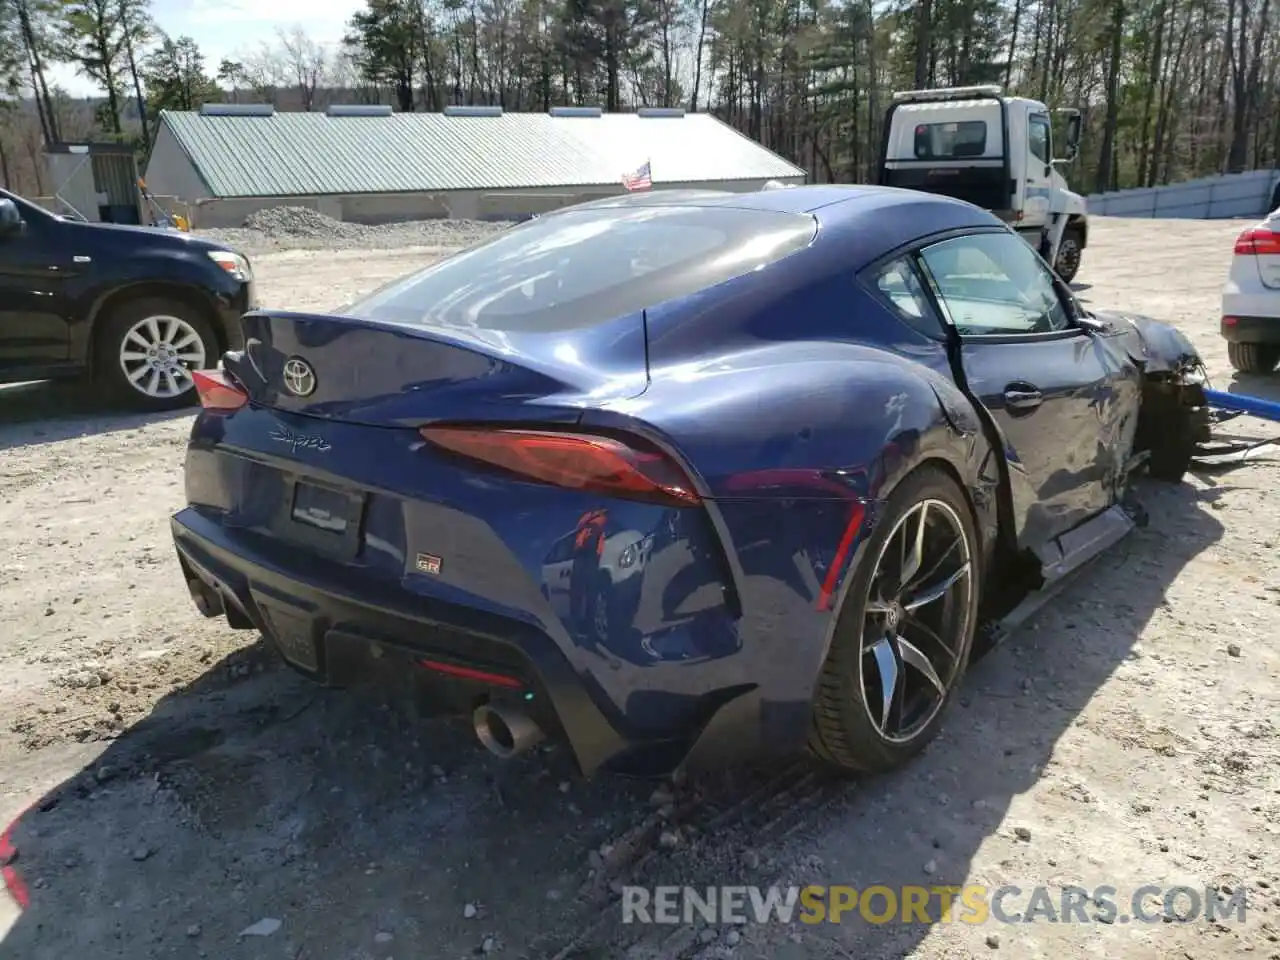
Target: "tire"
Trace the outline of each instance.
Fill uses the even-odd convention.
[[[810,751],[820,760],[844,773],[884,772],[900,766],[930,742],[936,734],[951,699],[966,670],[973,643],[980,593],[980,551],[971,507],[957,484],[941,469],[925,465],[903,481],[888,500],[875,532],[861,554],[838,616],[831,647],[821,672],[814,700]],[[936,511],[925,527],[930,530],[922,567],[927,570],[936,562],[930,552],[943,542],[930,523],[963,536],[968,559],[967,572],[957,578],[951,592],[923,605],[904,620],[892,646],[887,638],[889,618],[870,609],[881,597],[882,557],[892,566],[905,529],[914,541],[916,524],[922,512]],[[884,723],[882,656],[889,657],[909,684],[894,691],[921,690],[928,699],[914,724],[894,732]],[[934,634],[949,641],[953,657],[939,656],[933,673],[941,682],[942,692],[925,682],[925,673],[904,664],[903,656],[913,656],[935,647],[924,643],[914,620],[939,615]],[[872,653],[864,649],[864,631],[873,626],[877,632],[884,624],[886,631]],[[958,565],[961,551],[955,551],[953,562]],[[880,713],[879,719],[873,718],[873,705]],[[940,574],[954,572],[943,565]]]
[[[1228,342],[1228,357],[1231,365],[1237,372],[1263,374],[1273,372],[1280,361],[1280,345],[1248,343]]]
[[[1077,275],[1080,267],[1084,245],[1084,239],[1081,230],[1077,227],[1068,226],[1063,233],[1054,265],[1054,271],[1064,283],[1071,283]]]
[[[1175,484],[1181,483],[1189,469],[1196,450],[1196,440],[1188,411],[1174,411],[1167,430],[1155,436],[1151,444],[1148,462],[1148,475],[1155,480]]]
[[[95,337],[95,369],[98,380],[116,402],[144,411],[163,411],[183,408],[197,401],[197,395],[189,373],[177,372],[216,366],[219,354],[218,342],[208,321],[196,310],[181,301],[164,298],[144,298],[127,302],[112,310]],[[160,351],[150,356],[148,350]]]
[[[1148,451],[1147,472],[1152,479],[1176,484],[1181,482],[1190,468],[1200,441],[1208,439],[1207,410],[1195,405],[1185,386],[1177,383],[1148,383],[1145,387],[1135,443],[1136,449]]]

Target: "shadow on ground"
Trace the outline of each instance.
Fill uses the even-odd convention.
[[[110,404],[91,385],[75,382],[42,381],[0,386],[0,451],[33,446],[76,438],[136,429],[151,423],[188,416],[193,412],[188,409],[155,414],[133,413]]]
[[[866,780],[847,792],[843,803],[826,813],[794,857],[802,869],[790,873],[796,883],[849,884],[862,889],[876,883],[896,890],[907,885],[956,886],[987,880],[972,864],[982,847],[997,844],[983,856],[989,866],[1020,844],[1006,819],[1013,801],[1036,785],[1052,762],[1060,739],[1072,726],[1085,722],[1083,711],[1121,664],[1136,657],[1135,642],[1158,609],[1167,605],[1166,590],[1187,564],[1222,536],[1223,529],[1195,487],[1142,483],[1139,492],[1151,522],[1100,559],[1025,627],[970,669],[965,690],[943,732],[920,759],[899,775]],[[758,951],[734,956],[776,960],[822,957],[904,957],[912,954],[933,929],[929,925],[893,923],[873,926],[854,917],[842,924],[804,927],[802,943],[785,935],[765,936]],[[1015,943],[1005,944],[1017,956],[1026,956]],[[1007,941],[1018,932],[995,929]],[[1041,851],[1053,839],[1037,836]],[[1011,914],[1026,905],[1011,899]],[[1152,750],[1151,740],[1133,745]],[[1081,823],[1090,808],[1080,806]]]
[[[1226,387],[1227,393],[1249,395],[1266,400],[1280,402],[1280,373],[1263,374],[1254,374],[1236,373]]]
[[[1153,521],[1094,565],[1032,625],[973,668],[939,741],[905,771],[855,782],[832,780],[803,763],[768,774],[741,772],[692,782],[671,798],[651,797],[652,785],[606,779],[586,784],[572,774],[565,752],[551,748],[506,765],[478,751],[468,730],[422,714],[406,700],[317,689],[278,666],[259,643],[164,698],[150,719],[118,733],[94,762],[36,802],[12,828],[14,877],[30,901],[0,945],[0,957],[26,960],[182,958],[336,960],[493,955],[614,960],[650,957],[905,957],[930,931],[926,925],[771,928],[643,927],[622,924],[615,901],[622,884],[848,883],[853,885],[962,884],[1015,798],[1036,783],[1058,740],[1125,658],[1182,567],[1222,533],[1191,485],[1142,489]],[[1123,580],[1123,603],[1104,602],[1105,586]],[[257,923],[264,936],[240,935]]]

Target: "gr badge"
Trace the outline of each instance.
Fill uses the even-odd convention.
[[[420,572],[432,575],[440,575],[442,562],[440,557],[424,553],[418,553],[416,556],[416,569]]]

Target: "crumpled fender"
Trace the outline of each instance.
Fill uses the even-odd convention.
[[[1187,337],[1172,325],[1143,315],[1114,311],[1097,311],[1098,317],[1112,321],[1117,331],[1116,337],[1132,360],[1148,373],[1165,372],[1175,373],[1200,365],[1201,359],[1197,350]]]

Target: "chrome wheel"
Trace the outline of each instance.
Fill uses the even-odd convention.
[[[925,730],[943,707],[952,686],[963,670],[973,596],[972,553],[964,523],[950,505],[938,499],[923,499],[901,517],[881,546],[865,600],[859,676],[866,716],[882,738],[890,743],[905,744]]]
[[[157,399],[169,399],[182,395],[194,387],[191,371],[205,368],[207,357],[204,343],[198,331],[187,321],[175,316],[159,315],[146,317],[130,327],[120,342],[119,363],[129,384],[137,391],[147,397]]]

